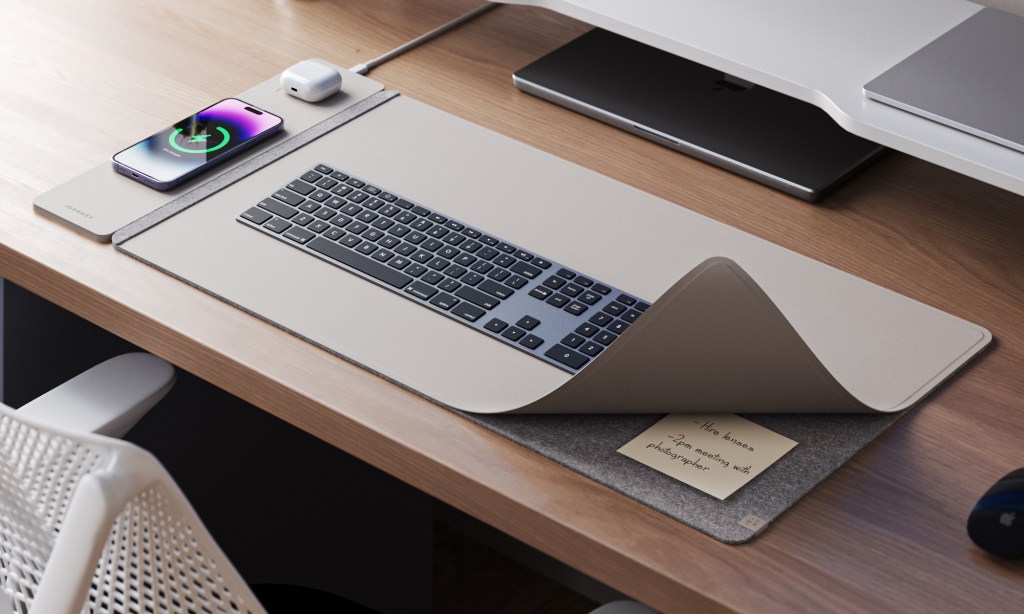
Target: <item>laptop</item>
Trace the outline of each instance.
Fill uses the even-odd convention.
[[[748,82],[625,37],[596,28],[514,73],[513,82],[519,89],[813,203],[846,181],[886,151],[882,146],[847,132],[817,106]]]
[[[989,8],[984,8],[864,86],[867,97],[1019,151],[1024,152],[1024,26],[1024,17]]]

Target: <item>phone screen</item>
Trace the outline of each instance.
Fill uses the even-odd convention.
[[[236,99],[226,99],[176,123],[172,126],[114,155],[114,161],[144,174],[162,184],[170,183],[221,157],[226,156],[259,136],[275,129],[282,124],[281,118]]]

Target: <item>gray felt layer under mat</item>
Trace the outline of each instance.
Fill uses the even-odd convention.
[[[617,452],[619,448],[661,419],[663,415],[481,415],[460,413],[466,418],[637,501],[726,543],[735,544],[750,540],[758,533],[739,523],[750,514],[770,523],[903,416],[906,411],[893,414],[770,414],[744,415],[747,419],[798,442],[797,446],[777,462],[725,500],[721,501]]]

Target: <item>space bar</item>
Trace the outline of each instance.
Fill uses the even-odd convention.
[[[315,251],[389,285],[399,288],[405,287],[413,278],[383,264],[354,252],[321,237],[317,237],[308,243],[307,247]]]

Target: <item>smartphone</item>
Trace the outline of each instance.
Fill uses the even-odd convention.
[[[112,164],[116,171],[157,190],[169,190],[273,135],[283,127],[283,118],[234,98],[221,101],[119,152],[112,157]]]

